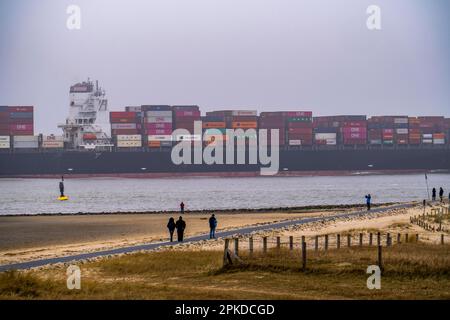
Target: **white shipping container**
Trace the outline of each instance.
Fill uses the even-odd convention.
[[[10,142],[0,141],[0,149],[9,149],[10,147]]]
[[[399,134],[408,134],[408,129],[404,128],[398,128],[397,130],[396,128],[396,133]]]
[[[380,139],[372,139],[371,141],[370,139],[370,144],[382,144],[382,140]]]
[[[315,136],[315,140],[323,140],[332,139],[336,139],[336,133],[316,133]]]
[[[142,141],[130,141],[126,140],[124,141],[117,141],[117,147],[123,147],[127,148],[128,147],[142,147]]]
[[[64,148],[64,142],[62,141],[43,141],[42,146],[44,148]]]
[[[433,142],[433,140],[431,139],[423,139],[422,142],[424,144],[432,144]]]
[[[148,137],[148,141],[172,141],[172,135],[149,135]]]
[[[423,139],[432,139],[432,134],[424,134],[422,135]]]
[[[153,116],[149,116],[148,118],[147,116],[147,122],[150,123],[172,123],[172,117],[162,116],[163,117],[158,116],[158,117]]]
[[[168,117],[172,118],[172,111],[147,111],[146,114],[147,117]]]
[[[117,141],[142,141],[142,136],[140,135],[117,135]]]
[[[129,130],[133,130],[137,128],[137,127],[136,123],[112,123],[111,125],[111,129],[116,129]]]
[[[405,118],[394,118],[394,123],[397,124],[406,124],[408,123],[408,119],[407,117]]]
[[[48,141],[62,141],[64,140],[64,136],[59,136],[52,135],[48,136],[43,136],[43,142]]]
[[[35,149],[38,148],[38,141],[14,141],[13,147],[16,149],[25,148]]]
[[[8,142],[9,144],[10,140],[10,136],[0,136],[0,142]]]
[[[175,141],[200,141],[202,140],[202,136],[200,135],[178,135],[175,137]]]
[[[14,136],[13,138],[14,142],[38,142],[38,136]]]
[[[326,139],[326,145],[335,145],[337,144],[337,140],[335,139]]]
[[[257,116],[257,111],[255,110],[234,110],[236,111],[232,111],[232,116]]]
[[[289,140],[289,145],[301,145],[301,140]]]
[[[433,144],[445,144],[445,139],[434,139],[433,142]]]

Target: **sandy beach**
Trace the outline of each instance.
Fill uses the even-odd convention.
[[[19,216],[0,217],[0,264],[5,264],[97,251],[145,243],[166,241],[168,236],[166,226],[169,216],[179,216],[164,213],[158,214],[151,214],[115,214],[93,215]],[[427,231],[420,227],[410,223],[410,217],[421,214],[423,210],[421,206],[408,209],[399,209],[378,213],[372,213],[362,217],[338,218],[323,222],[316,222],[279,229],[257,232],[253,237],[282,237],[284,242],[291,235],[297,240],[304,236],[311,239],[316,235],[344,233],[353,233],[382,232],[420,234],[421,241],[436,242],[439,237],[439,233]],[[219,223],[218,231],[222,231],[244,227],[309,217],[322,217],[355,211],[362,208],[335,209],[300,212],[290,212],[216,213]],[[186,237],[208,233],[208,222],[209,214],[201,213],[184,214],[187,224]],[[183,250],[217,250],[223,246],[223,239],[178,245],[174,244],[175,248]],[[330,246],[334,245],[335,237],[330,237]]]

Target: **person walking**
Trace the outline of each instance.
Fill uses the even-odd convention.
[[[180,213],[183,214],[184,214],[184,208],[185,206],[183,202],[181,202],[180,205]]]
[[[182,242],[183,241],[184,231],[186,227],[186,223],[185,222],[182,218],[181,216],[180,216],[178,221],[176,222],[175,226],[177,230],[178,242]]]
[[[434,187],[432,190],[432,201],[435,201],[436,199],[436,190]]]
[[[366,200],[367,210],[369,211],[371,208],[371,195],[369,194],[365,196]]]
[[[216,219],[214,214],[213,213],[209,219],[210,233],[210,239],[216,238],[215,237],[215,230],[217,226],[217,219]]]
[[[173,236],[176,226],[175,221],[173,217],[171,217],[168,222],[167,227],[169,231],[170,237],[170,242],[173,242]]]
[[[64,197],[64,183],[65,182],[61,181],[59,183],[60,196],[63,197]]]
[[[442,187],[440,187],[439,194],[441,204],[443,201],[443,199],[444,191]]]

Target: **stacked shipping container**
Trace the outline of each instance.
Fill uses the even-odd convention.
[[[119,148],[136,148],[142,146],[141,127],[141,112],[137,111],[127,111],[123,112],[110,112],[111,131],[112,137],[116,142],[116,146]],[[131,110],[129,106],[127,110]],[[134,137],[140,137],[137,139]]]
[[[147,106],[142,106],[142,110],[144,113],[144,132],[147,138],[147,146],[151,148],[167,147],[172,146],[173,117],[173,112],[171,106],[165,105],[151,105]]]

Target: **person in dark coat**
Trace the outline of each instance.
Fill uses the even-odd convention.
[[[177,230],[178,242],[182,242],[183,241],[184,231],[186,227],[186,223],[185,222],[182,218],[181,215],[175,225]]]
[[[365,196],[366,200],[367,210],[369,211],[371,208],[371,195],[369,194]]]
[[[216,219],[214,214],[211,214],[213,215],[209,218],[210,234],[210,239],[216,238],[215,237],[215,230],[217,226],[217,219]]]
[[[171,217],[168,222],[167,227],[169,231],[170,235],[170,242],[173,242],[173,236],[176,226],[175,221],[173,217]]]
[[[65,182],[61,181],[59,183],[59,188],[61,196],[62,197],[64,197],[64,183]]]
[[[444,191],[442,187],[440,187],[439,195],[440,197],[440,202],[443,202],[443,199]]]
[[[180,205],[180,210],[181,214],[184,214],[184,208],[185,206],[183,202],[181,202]]]
[[[432,201],[435,201],[436,199],[436,190],[434,187],[432,190]]]

